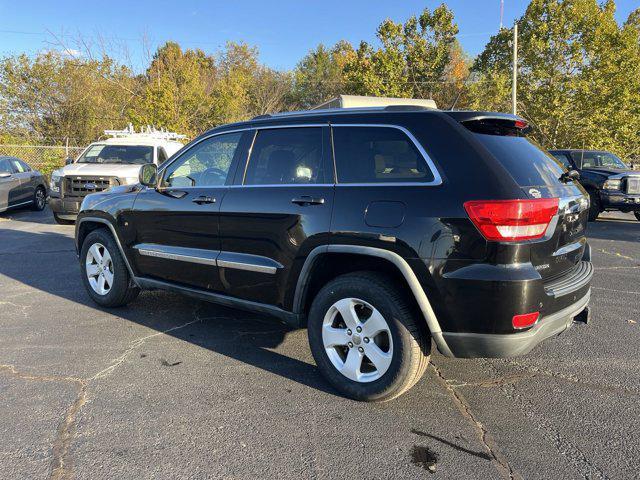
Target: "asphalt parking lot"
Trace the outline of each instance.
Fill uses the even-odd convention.
[[[501,360],[451,360],[434,353],[428,373],[410,392],[384,405],[358,403],[339,397],[316,371],[303,330],[292,331],[274,320],[161,292],[145,292],[127,308],[109,311],[95,307],[83,289],[73,246],[73,227],[53,225],[50,212],[15,211],[0,216],[0,479],[192,478],[383,478],[637,478],[640,469],[640,224],[631,215],[607,215],[588,227],[596,268],[592,294],[593,318],[589,325],[576,325],[563,335],[547,341],[526,357]]]

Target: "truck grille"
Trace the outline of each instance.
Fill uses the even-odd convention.
[[[84,197],[90,194],[103,191],[113,186],[116,186],[120,184],[116,177],[88,177],[90,176],[74,177],[65,177],[65,180],[63,190],[63,197]]]
[[[626,182],[626,193],[631,194],[640,194],[640,177],[627,177]]]

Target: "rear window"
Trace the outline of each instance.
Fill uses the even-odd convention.
[[[559,161],[543,150],[529,138],[520,136],[508,136],[474,133],[474,135],[505,168],[520,186],[533,186],[554,185],[560,183],[559,179],[565,170]]]
[[[339,183],[389,183],[430,182],[434,180],[434,176],[422,155],[411,140],[404,132],[396,128],[382,127],[361,127],[339,126],[333,128],[333,136],[336,166]]]

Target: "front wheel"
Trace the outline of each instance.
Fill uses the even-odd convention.
[[[44,187],[40,186],[35,190],[33,200],[32,209],[36,211],[41,211],[45,209],[46,203],[46,191]]]
[[[634,215],[639,222],[640,220],[640,211],[636,211],[635,210]]]
[[[116,307],[125,305],[137,297],[140,289],[134,285],[118,248],[111,234],[104,229],[98,229],[89,233],[83,243],[80,258],[82,279],[88,293],[96,303],[106,307]]]
[[[323,287],[314,300],[309,314],[308,335],[312,353],[320,371],[335,388],[348,397],[364,401],[384,401],[393,399],[408,390],[420,379],[428,364],[429,356],[429,337],[422,319],[403,294],[387,277],[371,272],[358,272],[339,276]]]

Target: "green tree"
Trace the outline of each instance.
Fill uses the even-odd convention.
[[[351,44],[345,41],[340,41],[330,49],[321,44],[307,54],[297,65],[293,75],[293,85],[292,100],[297,104],[298,108],[310,108],[338,95],[350,93],[347,89],[344,69],[347,63],[354,57],[355,53]]]
[[[610,0],[600,5],[596,0],[532,0],[525,13],[519,21],[518,110],[537,127],[536,134],[539,140],[548,147],[603,148],[612,150],[624,156],[639,151],[638,105],[640,92],[638,80],[640,60],[639,45],[638,11],[631,14],[628,21],[621,27],[615,20],[615,2]],[[472,107],[509,111],[512,30],[504,29],[492,38],[481,55],[477,58],[473,68],[480,78],[472,88],[473,96]]]
[[[32,138],[48,143],[84,145],[102,134],[102,130],[124,123],[126,119],[124,113],[135,92],[131,72],[106,56],[98,60],[75,58],[52,51],[40,54],[33,58],[23,55],[7,57],[0,61],[0,127],[7,134],[22,138]]]
[[[446,103],[451,93],[450,84],[464,79],[455,79],[452,75],[464,75],[464,69],[452,68],[452,60],[459,62],[461,53],[455,39],[458,29],[451,10],[444,3],[432,11],[425,9],[418,17],[412,16],[403,24],[387,19],[378,28],[377,37],[381,45],[378,49],[363,41],[345,68],[350,90],[366,95],[424,98],[433,98],[441,103]]]

